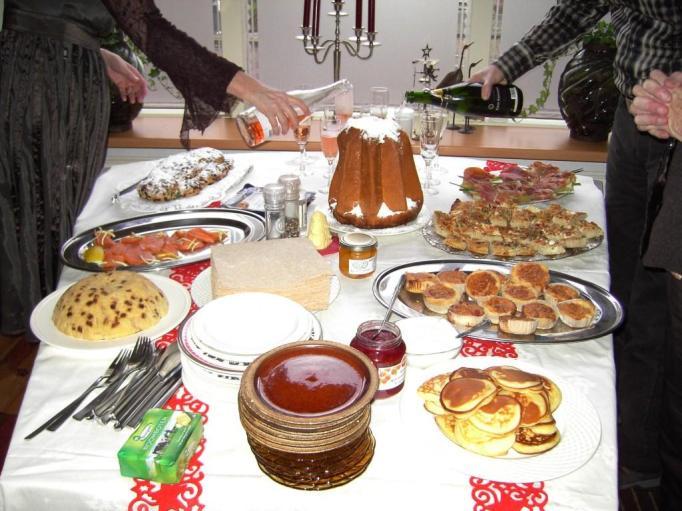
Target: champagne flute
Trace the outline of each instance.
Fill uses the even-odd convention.
[[[322,126],[320,138],[322,151],[328,165],[327,169],[323,175],[325,179],[326,183],[319,191],[322,193],[328,193],[331,180],[338,152],[338,148],[337,137],[342,127],[342,123],[337,118],[334,108],[329,109],[325,109],[322,121]]]
[[[422,111],[420,126],[420,141],[421,155],[424,161],[425,166],[423,190],[432,195],[438,194],[438,190],[434,187],[440,182],[432,179],[432,167],[433,161],[438,153],[438,149],[445,119],[445,112],[439,108],[428,107]]]
[[[298,166],[299,174],[306,175],[306,164],[310,162],[307,156],[306,149],[311,128],[311,116],[299,116],[299,123],[298,127],[294,129],[294,136],[299,148],[299,153],[298,157],[291,161],[291,163]]]

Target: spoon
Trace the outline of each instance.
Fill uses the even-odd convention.
[[[480,323],[459,333],[458,332],[457,338],[461,338],[470,334],[474,332],[482,329],[490,325],[490,320],[486,319]]]
[[[389,302],[387,311],[378,329],[372,338],[372,339],[376,339],[385,326],[388,320],[391,316],[393,312],[393,307],[399,293],[403,287],[405,278],[405,274],[402,274],[396,286],[390,302]]]

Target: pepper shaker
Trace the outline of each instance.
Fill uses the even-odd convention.
[[[265,212],[266,234],[266,239],[276,239],[285,237],[285,186],[279,183],[270,183],[263,187],[264,208]]]
[[[285,222],[285,237],[291,238],[300,236],[299,214],[300,194],[300,179],[297,175],[291,174],[287,174],[279,177],[279,183],[283,185],[285,190],[285,204],[284,208]]]

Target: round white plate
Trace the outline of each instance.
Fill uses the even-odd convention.
[[[42,341],[53,346],[70,349],[85,350],[97,350],[118,348],[134,344],[139,336],[147,336],[153,339],[157,338],[176,327],[186,316],[191,306],[191,298],[189,293],[183,285],[167,277],[151,273],[143,275],[148,278],[159,287],[168,300],[169,308],[168,312],[157,324],[150,328],[128,336],[107,340],[85,340],[72,337],[61,332],[54,325],[52,318],[54,307],[59,299],[68,287],[59,288],[43,299],[33,310],[30,320],[30,327],[34,334]]]
[[[242,374],[246,368],[258,355],[244,356],[239,356],[232,354],[225,354],[225,355],[207,352],[203,347],[196,343],[191,334],[191,322],[192,318],[188,318],[187,323],[182,327],[178,337],[178,345],[186,360],[191,362],[194,365],[209,373],[229,377]],[[311,319],[312,327],[305,339],[312,340],[320,340],[322,337],[322,327],[318,318],[313,313],[308,313]]]
[[[310,333],[312,325],[309,312],[297,302],[275,294],[251,292],[223,296],[211,301],[203,307],[193,316],[190,330],[198,345],[203,347],[205,351],[223,354],[234,354],[239,356],[258,355],[280,344],[301,340]]]
[[[202,307],[207,304],[213,299],[211,281],[211,267],[208,267],[197,275],[197,276],[192,283],[190,291],[192,299],[198,307]],[[330,288],[329,305],[333,302],[340,293],[340,283],[337,276],[333,275],[331,279]]]
[[[403,225],[388,228],[378,229],[363,229],[347,224],[342,224],[336,220],[329,209],[322,210],[327,218],[328,223],[331,230],[338,233],[364,232],[376,236],[387,236],[398,235],[412,232],[421,229],[431,218],[431,211],[424,205],[416,219]]]
[[[402,419],[409,430],[408,438],[418,438],[419,442],[414,446],[415,456],[423,456],[431,470],[450,470],[490,480],[506,482],[523,483],[549,480],[569,474],[584,465],[593,455],[601,441],[601,423],[595,408],[587,397],[566,381],[555,377],[548,369],[507,358],[487,357],[461,357],[422,371],[411,370],[400,405]],[[562,393],[562,402],[553,414],[562,437],[560,443],[550,451],[534,456],[523,456],[511,451],[506,457],[493,458],[480,455],[467,450],[449,440],[440,430],[431,414],[424,409],[423,402],[416,394],[417,387],[427,379],[438,374],[452,371],[460,367],[486,368],[495,365],[507,365],[550,378],[559,386]]]
[[[143,199],[138,195],[137,188],[120,196],[118,203],[122,209],[150,213],[171,211],[200,208],[207,206],[213,202],[222,200],[226,196],[230,189],[237,185],[243,180],[253,167],[242,164],[238,166],[235,162],[235,166],[230,171],[227,176],[215,183],[207,186],[197,195],[164,202],[156,202]],[[120,184],[117,190],[122,190],[130,184],[125,182]]]

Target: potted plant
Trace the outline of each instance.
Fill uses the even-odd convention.
[[[568,62],[560,78],[558,95],[560,111],[570,130],[571,137],[579,140],[596,141],[605,141],[611,129],[619,95],[614,82],[613,63],[616,52],[615,32],[612,25],[601,20],[594,29],[583,37],[581,47]]]
[[[613,80],[613,62],[616,47],[614,27],[606,21],[600,21],[595,28],[584,36],[577,45],[571,45],[561,54],[545,62],[543,66],[543,86],[534,104],[524,109],[523,116],[529,116],[540,110],[545,104],[550,94],[550,87],[557,60],[562,55],[574,53],[561,75],[558,90],[558,96],[560,111],[570,130],[570,136],[576,139],[594,141],[605,141],[610,131],[617,103],[618,93]]]

